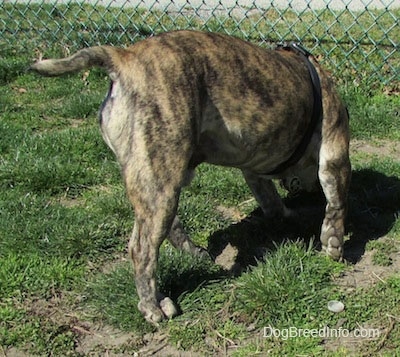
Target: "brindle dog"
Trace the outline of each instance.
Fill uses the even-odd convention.
[[[111,85],[100,111],[101,128],[104,139],[115,154],[121,166],[128,196],[135,210],[135,224],[129,244],[129,252],[134,265],[136,286],[140,300],[138,307],[148,321],[155,323],[175,315],[177,311],[172,301],[158,293],[155,276],[159,247],[166,237],[174,246],[196,254],[205,254],[204,250],[198,247],[187,237],[176,215],[180,191],[189,182],[196,166],[203,162],[239,168],[242,172],[255,197],[266,215],[289,215],[290,211],[285,207],[275,189],[272,178],[284,180],[297,176],[308,191],[318,179],[327,200],[326,211],[321,230],[322,249],[333,259],[342,260],[345,212],[350,176],[348,114],[334,87],[333,82],[312,56],[289,50],[267,50],[239,39],[220,34],[191,31],[176,31],[162,34],[137,43],[125,49],[103,46],[84,49],[65,59],[54,59],[39,61],[31,68],[44,75],[56,76],[94,66],[103,67],[111,77]],[[311,79],[310,63],[320,83],[321,111],[316,115],[316,86]],[[289,159],[302,147],[304,152],[292,163]],[[308,135],[307,145],[301,144]],[[312,117],[319,119],[314,124]],[[311,135],[306,134],[312,128]]]

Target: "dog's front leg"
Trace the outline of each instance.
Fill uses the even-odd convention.
[[[277,192],[274,183],[268,178],[264,176],[254,174],[248,171],[243,170],[243,174],[245,179],[253,194],[257,202],[260,206],[265,216],[269,218],[280,217],[290,217],[296,214],[285,206],[281,198]]]
[[[343,243],[345,231],[345,218],[347,211],[347,197],[350,184],[351,174],[351,165],[349,157],[349,119],[347,110],[337,94],[334,90],[332,81],[326,78],[326,75],[321,75],[323,106],[323,119],[321,145],[319,153],[319,165],[318,176],[327,202],[324,221],[322,225],[320,238],[322,246],[322,250],[333,259],[338,260],[343,260]]]
[[[178,217],[179,216],[175,216],[168,239],[173,246],[178,249],[200,257],[205,257],[203,258],[210,257],[208,253],[205,249],[194,244],[186,233]]]
[[[337,98],[334,100],[327,96],[324,105],[325,115],[330,116],[331,121],[327,120],[323,129],[322,141],[319,156],[319,167],[318,176],[327,202],[324,220],[321,229],[321,234],[320,238],[322,246],[322,250],[333,259],[338,260],[343,260],[343,240],[345,232],[345,218],[347,211],[347,198],[351,176],[351,165],[349,157],[349,140],[348,117],[347,111]]]
[[[340,159],[335,161],[323,160],[320,165],[319,174],[320,180],[327,202],[324,221],[322,225],[320,238],[322,246],[322,250],[329,256],[335,260],[342,260],[343,256],[343,239],[345,231],[345,219],[347,208],[347,195],[351,173],[350,163],[345,153]],[[324,153],[321,154],[323,159]]]

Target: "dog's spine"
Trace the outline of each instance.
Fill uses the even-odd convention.
[[[100,67],[106,69],[109,73],[113,71],[114,65],[112,60],[114,52],[123,49],[117,49],[110,46],[97,46],[91,47],[79,51],[69,57],[61,59],[50,59],[42,60],[31,65],[30,69],[43,75],[48,76],[56,76],[68,73],[76,72],[80,70],[92,67]]]

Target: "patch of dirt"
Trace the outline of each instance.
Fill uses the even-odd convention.
[[[355,264],[340,277],[335,280],[336,284],[344,288],[348,291],[352,291],[361,288],[368,287],[379,282],[385,282],[385,279],[392,275],[396,272],[400,271],[400,256],[399,251],[393,253],[389,255],[391,262],[391,264],[387,266],[382,266],[378,265],[373,262],[373,256],[377,250],[371,250],[365,252],[359,261]],[[380,241],[385,241],[385,237],[377,239]]]
[[[365,153],[371,155],[385,156],[391,158],[395,160],[400,160],[400,142],[387,140],[380,140],[374,139],[373,141],[359,140],[352,140],[350,144],[350,155],[355,154],[360,152]]]
[[[148,334],[144,336],[144,340],[145,346],[138,350],[137,357],[158,356],[181,357],[200,357],[204,355],[202,354],[191,351],[185,351],[179,350],[173,346],[168,343],[168,335],[159,331],[155,332],[157,333],[152,334]]]
[[[86,200],[82,195],[82,191],[88,188],[84,186],[78,187],[68,187],[62,195],[57,196],[52,199],[50,203],[56,203],[61,205],[67,208],[72,208],[78,206],[85,206]],[[95,190],[106,193],[110,193],[112,191],[109,187],[102,185],[98,185],[90,188],[91,191]]]
[[[343,334],[338,338],[333,337],[327,339],[323,342],[326,351],[336,351],[344,348],[347,352],[349,356],[358,356],[363,355],[359,351],[368,350],[367,356],[374,355],[367,346],[374,342],[373,347],[377,355],[379,350],[382,348],[389,335],[399,322],[398,317],[388,315],[387,320],[383,317],[376,321],[370,321],[359,326],[357,330],[370,334],[361,338],[356,334],[356,330],[350,331],[348,335]],[[390,254],[391,262],[390,266],[381,266],[373,263],[373,257],[375,250],[366,251],[359,261],[355,264],[340,277],[335,280],[335,284],[341,287],[350,293],[358,289],[367,289],[373,285],[380,282],[385,283],[385,279],[400,271],[400,258],[399,251]],[[345,321],[345,319],[339,321],[335,329],[339,329]],[[380,241],[386,241],[385,237],[377,239]]]
[[[78,342],[76,352],[80,353],[83,355],[121,357],[128,355],[135,355],[135,350],[138,352],[144,341],[133,333],[123,332],[113,327],[106,325],[91,323],[84,323],[86,324],[83,326],[76,325],[71,328],[78,336]]]
[[[56,202],[63,206],[67,208],[71,208],[73,207],[80,206],[84,205],[85,201],[83,199],[79,198],[74,198],[76,197],[70,198],[65,196],[58,198]]]
[[[241,269],[240,265],[237,263],[237,259],[239,252],[238,248],[228,243],[224,249],[222,251],[215,259],[215,263],[223,268],[224,270],[232,272],[234,274],[238,271],[242,270]]]
[[[225,220],[230,220],[234,222],[237,222],[245,218],[245,214],[239,209],[236,207],[229,207],[221,205],[220,205],[215,208],[215,209],[219,215],[220,214]]]
[[[374,348],[377,356],[381,345],[384,343],[393,327],[390,323],[388,326],[378,326],[375,324],[367,323],[359,326],[357,331],[365,331],[366,334],[371,333],[368,336],[360,338],[358,335],[359,332],[351,331],[348,333],[341,335],[340,338],[335,338],[333,333],[332,337],[327,339],[323,342],[326,352],[334,352],[341,349],[341,350],[345,349],[347,356],[370,356],[374,355],[373,351],[366,353],[361,353],[361,351],[365,351],[364,346],[373,342],[376,344]],[[334,329],[338,330],[341,327],[339,323]]]

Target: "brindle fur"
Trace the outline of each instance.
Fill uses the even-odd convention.
[[[309,73],[304,61],[297,52],[281,50],[266,50],[241,40],[224,35],[191,31],[176,31],[162,34],[137,43],[126,49],[102,46],[85,49],[65,59],[40,61],[32,66],[33,70],[45,75],[59,75],[93,66],[105,67],[112,81],[110,89],[100,111],[101,129],[105,140],[115,154],[121,166],[128,196],[135,210],[135,224],[129,244],[129,253],[134,265],[136,286],[140,300],[138,307],[148,321],[154,323],[176,314],[175,306],[169,298],[165,298],[158,293],[155,276],[160,244],[167,237],[174,246],[196,254],[205,254],[204,250],[193,244],[185,233],[176,215],[179,196],[182,187],[187,184],[196,166],[203,162],[240,168],[265,215],[289,215],[290,211],[285,207],[276,191],[271,179],[302,175],[307,187],[318,177],[327,201],[326,212],[321,231],[322,249],[335,260],[342,260],[345,211],[350,177],[348,115],[326,72],[311,58],[319,74],[322,90],[323,116],[305,153],[298,163],[273,177],[267,174],[290,157],[299,144],[311,119],[313,106],[313,91]]]

